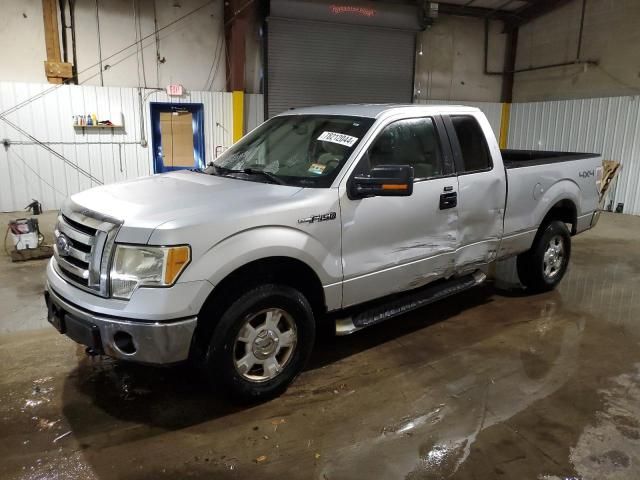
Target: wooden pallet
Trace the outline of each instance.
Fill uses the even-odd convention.
[[[32,260],[50,258],[53,254],[53,247],[49,245],[43,245],[36,248],[30,249],[19,250],[13,249],[10,253],[12,262],[18,262]]]

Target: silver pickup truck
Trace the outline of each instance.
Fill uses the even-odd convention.
[[[51,324],[94,353],[155,365],[193,360],[220,389],[240,400],[261,400],[281,393],[303,368],[311,352],[317,329],[328,324],[339,335],[347,334],[475,286],[486,279],[482,269],[494,261],[517,256],[518,276],[527,290],[537,292],[553,289],[565,274],[571,253],[571,237],[596,225],[603,160],[596,154],[500,150],[487,120],[478,109],[461,106],[344,105],[293,110],[273,118],[256,128],[203,170],[173,172],[91,189],[69,197],[59,213],[54,254],[47,268],[46,300]]]

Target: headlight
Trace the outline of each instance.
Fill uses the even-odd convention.
[[[190,260],[190,246],[156,247],[117,245],[110,276],[111,284],[111,293],[113,297],[129,299],[138,286],[171,286],[175,282]]]

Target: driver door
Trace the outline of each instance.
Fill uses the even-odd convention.
[[[348,196],[348,181],[340,187],[340,201],[343,235],[343,308],[390,294],[416,288],[452,273],[455,261],[455,251],[458,246],[457,229],[458,218],[457,199],[458,186],[450,148],[441,119],[437,116],[390,120],[372,142],[350,176],[367,174],[372,167],[383,165],[409,165],[413,167],[415,177],[412,195],[371,197],[351,200]]]

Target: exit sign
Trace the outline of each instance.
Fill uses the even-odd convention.
[[[179,96],[183,95],[184,91],[183,86],[180,84],[171,84],[166,87],[166,91],[169,96]]]

